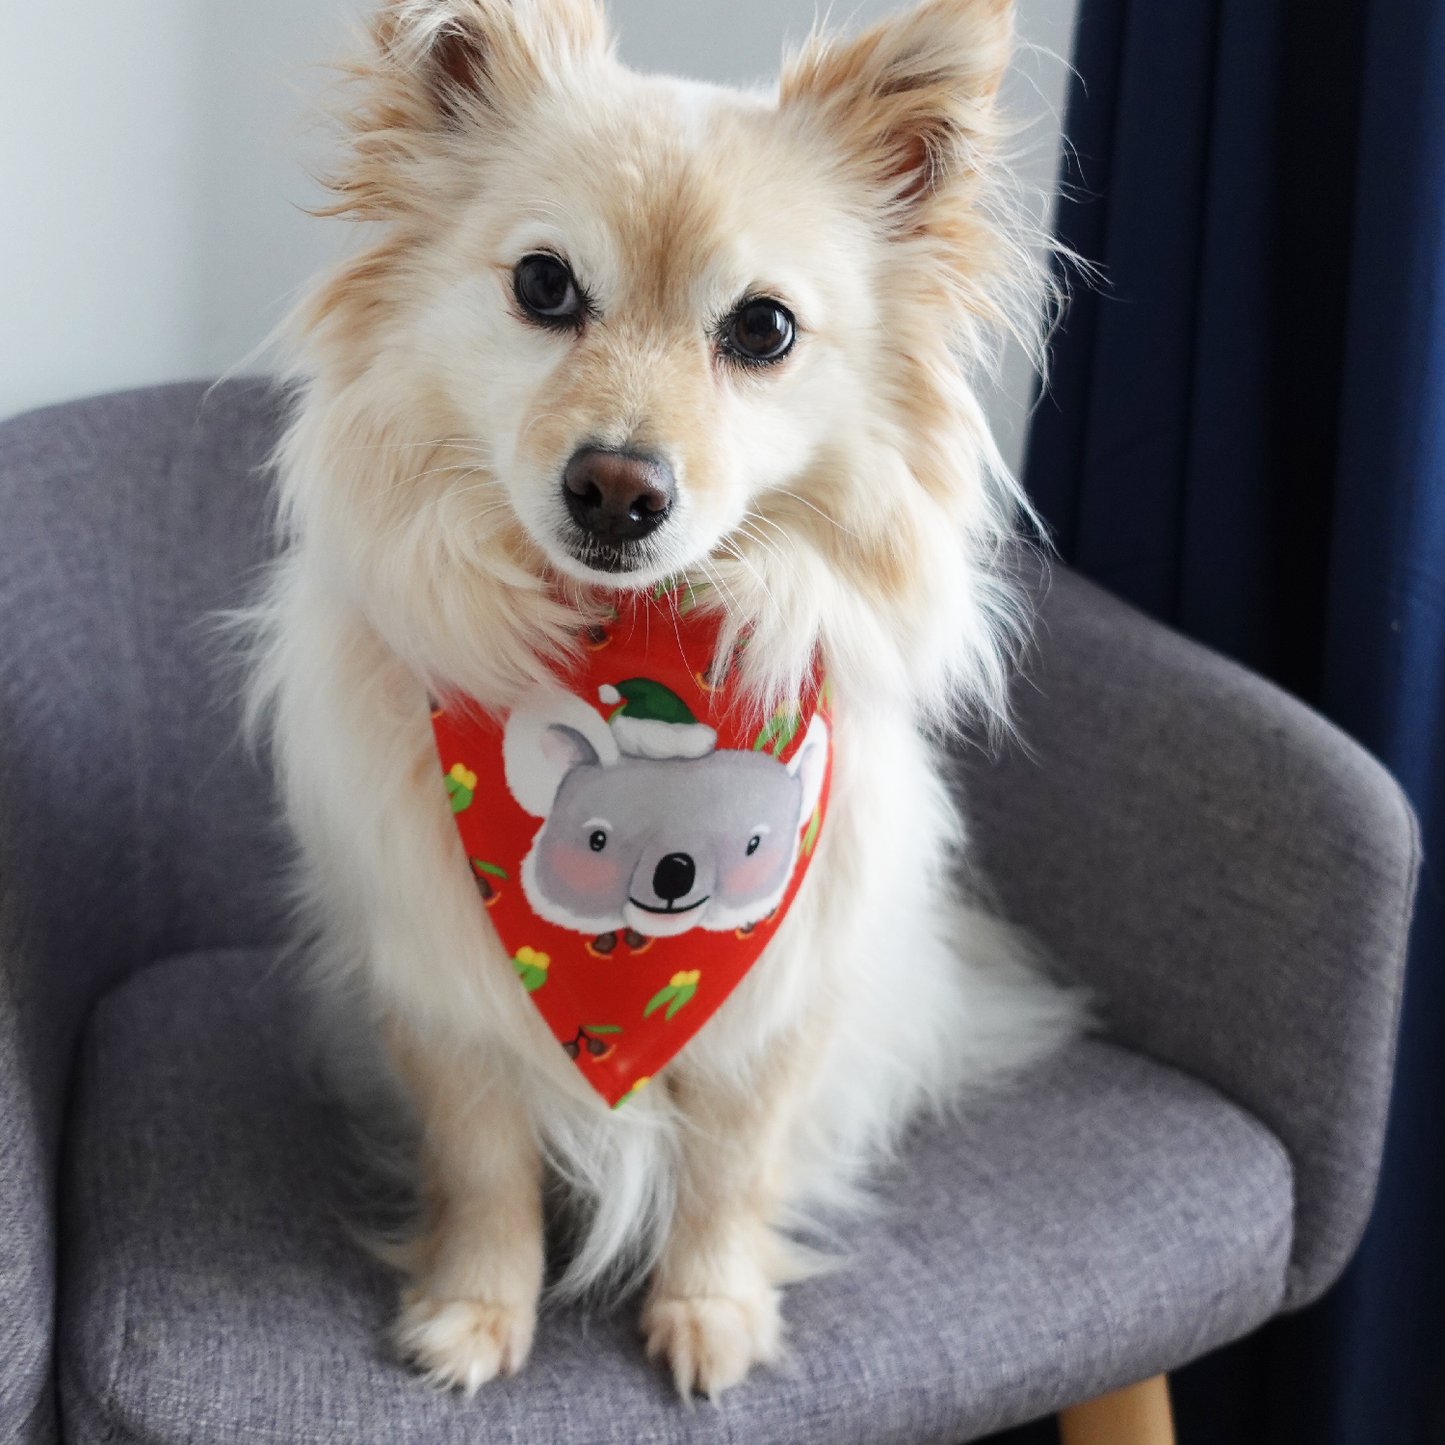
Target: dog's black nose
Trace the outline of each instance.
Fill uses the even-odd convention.
[[[578,450],[570,459],[563,474],[563,496],[572,518],[588,535],[613,544],[641,540],[657,529],[668,516],[675,494],[675,478],[669,466],[659,459],[624,451],[591,447]]]
[[[695,862],[688,854],[674,853],[663,857],[656,866],[652,885],[656,895],[670,904],[690,893],[694,886],[696,875]]]

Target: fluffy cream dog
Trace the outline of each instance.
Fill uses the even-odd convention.
[[[1019,609],[999,566],[1023,509],[966,378],[1038,271],[1000,216],[997,92],[1011,50],[1011,0],[932,0],[849,39],[814,38],[789,63],[776,94],[744,94],[630,73],[616,61],[594,0],[394,0],[374,20],[368,53],[351,68],[335,213],[374,224],[365,250],[320,282],[299,313],[298,401],[279,461],[285,550],[260,613],[253,713],[270,727],[325,971],[360,996],[420,1126],[425,1208],[395,1337],[436,1383],[472,1390],[527,1359],[544,1275],[543,1183],[566,1185],[583,1221],[561,1292],[646,1270],[645,1336],[684,1392],[717,1393],[780,1350],[780,1286],[792,1266],[780,1226],[840,1200],[917,1109],[1053,1046],[1075,1023],[1075,1004],[1016,963],[1003,930],[959,901],[952,874],[962,831],[925,732],[961,710],[1000,717]],[[499,712],[536,680],[564,670],[600,588],[643,588],[676,573],[708,584],[723,656],[747,627],[741,679],[760,709],[794,695],[819,649],[834,685],[835,758],[829,823],[796,903],[749,977],[648,1091],[614,1114],[590,1091],[529,1002],[479,900],[440,785],[427,691],[467,694]],[[575,482],[579,454],[605,459]]]

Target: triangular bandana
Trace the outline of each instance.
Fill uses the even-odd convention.
[[[590,630],[586,660],[560,685],[532,688],[501,724],[461,697],[432,712],[440,762],[458,831],[482,896],[522,986],[588,1082],[614,1107],[630,1098],[686,1044],[745,977],[790,905],[813,854],[826,811],[831,764],[831,733],[826,686],[815,674],[800,702],[763,721],[733,702],[727,677],[714,687],[708,679],[717,639],[717,622],[693,607],[693,592],[620,599],[613,620]]]

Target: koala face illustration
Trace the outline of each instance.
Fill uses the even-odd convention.
[[[783,898],[796,860],[800,830],[816,807],[827,758],[826,724],[815,718],[802,747],[787,766],[763,752],[719,749],[694,758],[645,758],[622,755],[598,714],[574,698],[590,719],[554,696],[512,714],[506,742],[508,783],[522,805],[545,819],[522,869],[523,887],[534,911],[546,919],[583,932],[601,933],[626,927],[646,936],[672,936],[697,927],[720,931],[748,926],[767,916]]]

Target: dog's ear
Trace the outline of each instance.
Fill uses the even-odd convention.
[[[452,126],[479,112],[500,111],[523,102],[570,58],[607,51],[609,43],[604,13],[596,0],[391,0],[377,17],[376,40],[380,51],[418,79],[437,119]]]
[[[825,132],[845,147],[848,157],[904,227],[920,225],[929,199],[963,181],[986,165],[998,137],[997,93],[1013,51],[1013,0],[928,0],[915,8],[879,22],[852,38],[838,39],[815,35],[785,68],[779,101],[784,112],[816,117]]]

